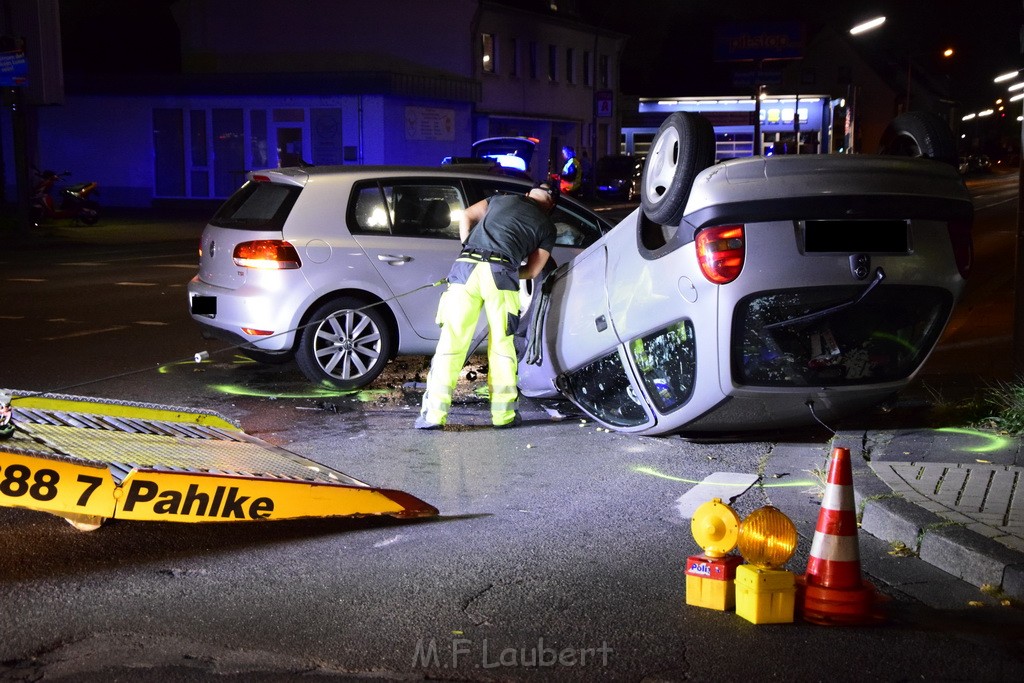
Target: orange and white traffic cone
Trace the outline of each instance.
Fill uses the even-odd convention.
[[[802,596],[798,599],[804,620],[823,625],[858,625],[878,623],[886,618],[880,607],[881,598],[872,585],[861,578],[861,572],[851,465],[849,448],[835,447],[828,470],[827,482],[814,536],[806,573],[800,579]]]

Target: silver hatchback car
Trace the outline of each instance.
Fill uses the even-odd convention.
[[[440,333],[434,317],[443,288],[435,285],[445,277],[460,251],[459,216],[467,206],[496,193],[527,193],[531,182],[484,173],[460,172],[458,168],[338,167],[279,168],[251,172],[246,183],[221,206],[204,230],[200,246],[199,271],[187,286],[190,313],[206,335],[241,345],[242,353],[267,364],[295,359],[309,380],[343,390],[358,389],[373,381],[396,354],[432,354]],[[597,240],[612,226],[581,204],[564,197],[552,217],[559,232],[553,259],[564,263]],[[478,342],[487,334],[483,321],[478,331]]]
[[[548,276],[533,303],[520,371],[520,391],[531,397],[565,396],[607,428],[644,434],[725,432],[786,427],[838,418],[880,402],[907,385],[933,349],[963,289],[971,262],[972,203],[954,164],[954,145],[946,124],[924,116],[904,116],[888,131],[882,154],[751,157],[714,164],[714,135],[707,120],[679,113],[666,120],[653,142],[643,172],[641,206],[604,237]]]

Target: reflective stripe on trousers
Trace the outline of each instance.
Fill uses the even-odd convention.
[[[440,336],[427,379],[421,414],[428,423],[442,424],[446,422],[452,399],[453,392],[470,347],[481,309],[485,312],[488,323],[488,382],[493,425],[507,424],[514,418],[517,407],[517,360],[513,336],[518,325],[519,311],[519,297],[517,271],[498,264],[460,260],[455,265],[449,278],[450,282],[439,303],[437,320],[441,327]]]

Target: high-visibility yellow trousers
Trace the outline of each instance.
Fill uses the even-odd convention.
[[[459,259],[453,267],[447,290],[443,293],[438,307],[437,322],[441,327],[440,336],[428,375],[421,411],[422,418],[429,423],[445,424],[458,378],[466,359],[481,310],[485,312],[489,329],[487,356],[489,369],[487,374],[492,422],[496,426],[513,421],[518,406],[517,359],[513,335],[519,323],[519,297],[517,268],[502,264]]]

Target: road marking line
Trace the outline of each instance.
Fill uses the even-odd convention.
[[[148,287],[157,285],[157,283],[149,282],[116,282],[115,285],[122,286]]]
[[[103,329],[81,331],[64,335],[42,338],[43,341],[54,341],[105,333],[127,329],[127,326],[117,326]]]
[[[135,321],[134,325],[135,324],[139,325],[154,326],[166,326],[170,324],[166,322],[156,321]]]
[[[36,283],[47,282],[49,279],[41,278],[8,278],[7,281],[10,282],[15,282]]]

